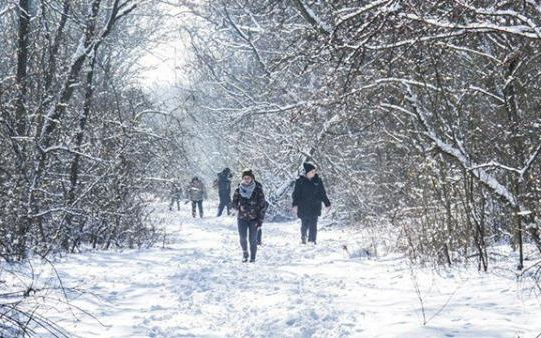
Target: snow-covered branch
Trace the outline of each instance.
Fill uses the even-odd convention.
[[[1,17],[9,13],[10,11],[15,9],[16,7],[16,5],[14,1],[13,2],[13,3],[8,2],[1,8],[0,9],[0,17]]]
[[[407,13],[401,15],[406,18],[412,20],[423,22],[435,27],[444,28],[454,31],[486,33],[492,32],[505,33],[524,37],[532,39],[539,39],[540,37],[537,31],[537,27],[532,27],[525,25],[514,25],[506,26],[493,23],[489,21],[483,22],[477,22],[465,24],[460,24],[444,20],[437,18],[437,19],[421,17],[415,14]]]
[[[242,31],[242,30],[235,22],[231,17],[228,11],[226,6],[224,6],[224,11],[228,20],[228,21],[239,35],[244,40],[248,43],[256,58],[258,62],[261,66],[265,73],[270,76],[270,73],[259,51],[253,42],[251,38]]]
[[[481,93],[486,95],[490,97],[495,99],[501,103],[505,104],[506,103],[505,99],[484,89],[474,85],[470,85],[470,89]]]
[[[407,94],[405,97],[414,110],[411,112],[404,108],[401,108],[400,111],[407,112],[409,116],[416,116],[425,131],[424,133],[438,149],[455,159],[464,169],[470,171],[474,177],[493,191],[497,195],[503,199],[513,208],[520,207],[515,196],[502,184],[493,176],[488,173],[483,167],[477,164],[465,153],[442,139],[430,124],[426,116],[425,110],[408,84],[404,84]]]
[[[520,171],[520,176],[522,181],[523,180],[525,175],[526,175],[531,168],[536,159],[538,158],[540,153],[541,153],[541,143],[536,149],[530,156],[526,162],[523,167]]]
[[[474,170],[482,168],[497,168],[516,173],[521,174],[522,172],[521,170],[501,164],[493,160],[493,161],[488,162],[488,163],[472,166],[467,170]]]
[[[443,40],[447,40],[466,35],[468,34],[468,30],[458,30],[453,32],[448,32],[437,34],[420,36],[420,37],[403,40],[396,42],[384,44],[374,44],[352,45],[350,48],[356,49],[362,47],[372,50],[380,50],[391,49],[406,46],[411,46],[416,44],[430,41]]]
[[[479,15],[491,16],[500,17],[511,17],[517,19],[522,22],[528,25],[529,28],[534,31],[537,36],[537,38],[541,38],[541,32],[540,28],[533,20],[526,16],[514,10],[509,9],[503,10],[496,9],[492,8],[489,9],[485,8],[474,7],[462,1],[458,1],[462,6],[470,10]],[[538,6],[535,7],[539,8]]]
[[[61,152],[71,153],[69,154],[75,154],[93,161],[96,162],[100,162],[104,161],[100,158],[94,157],[94,156],[77,151],[66,146],[50,146],[50,147],[40,150],[44,153]]]
[[[322,20],[308,5],[304,3],[304,0],[294,0],[302,15],[312,26],[320,32],[326,35],[332,34],[333,28],[327,23]]]
[[[377,1],[373,1],[366,5],[360,8],[356,9],[352,12],[342,16],[338,18],[336,26],[338,27],[342,25],[348,21],[366,13],[378,7],[382,7],[386,5],[388,5],[394,2],[394,0],[379,0]]]

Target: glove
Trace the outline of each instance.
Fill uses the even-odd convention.
[[[256,231],[260,231],[261,227],[262,227],[262,223],[257,223],[256,226]]]

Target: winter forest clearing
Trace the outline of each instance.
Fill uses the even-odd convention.
[[[247,337],[541,337],[541,1],[440,0],[0,0],[0,337],[142,336]],[[256,251],[260,228],[263,232],[263,245]]]
[[[299,242],[299,223],[295,222],[265,224],[263,240],[256,263],[241,263],[235,217],[193,219],[186,208],[180,212],[169,212],[163,203],[157,206],[157,215],[165,221],[168,235],[164,242],[151,249],[98,252],[71,255],[53,262],[72,306],[70,311],[64,303],[45,302],[38,310],[76,337],[380,337],[535,337],[540,329],[538,301],[523,289],[524,285],[516,280],[512,267],[489,274],[478,273],[475,266],[452,269],[440,269],[437,273],[427,268],[412,267],[402,255],[381,252],[379,257],[357,256],[355,250],[366,237],[346,229],[322,228],[318,245],[301,246]],[[35,271],[40,281],[35,288],[47,280],[50,288],[59,283],[46,266]],[[351,246],[351,257],[341,248],[345,244]],[[39,337],[52,337],[40,332]]]

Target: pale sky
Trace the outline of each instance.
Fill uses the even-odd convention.
[[[161,19],[160,26],[164,26],[164,35],[160,38],[162,41],[156,45],[146,50],[145,55],[139,59],[139,63],[144,69],[141,74],[144,88],[153,87],[173,86],[181,81],[183,74],[183,70],[186,60],[187,44],[181,33],[181,25],[189,24],[190,20],[190,13],[178,6],[163,4],[164,15]]]

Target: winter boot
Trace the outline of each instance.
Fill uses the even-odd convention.
[[[243,257],[242,262],[244,263],[248,261],[248,259],[249,255],[247,251],[244,251],[243,253]]]
[[[302,237],[301,238],[301,242],[302,244],[306,244],[307,242],[306,241],[306,237],[304,236]]]
[[[255,262],[255,258],[251,258],[249,262],[254,263]]]

